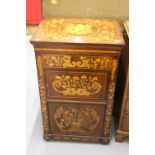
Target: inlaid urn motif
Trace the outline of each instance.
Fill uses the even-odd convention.
[[[97,113],[94,109],[88,108],[82,108],[78,109],[72,108],[65,108],[62,106],[58,108],[54,114],[54,118],[57,125],[59,129],[59,130],[63,131],[84,132],[89,132],[87,131],[93,132],[94,130],[97,126],[99,121],[99,117]]]

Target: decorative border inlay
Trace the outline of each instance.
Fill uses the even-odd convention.
[[[81,103],[81,101],[77,100],[65,100],[67,99],[63,100],[51,99],[46,100],[49,102],[61,102],[68,103],[66,102],[73,103]],[[103,101],[85,101],[85,104],[97,104],[106,105],[107,104],[105,100]]]
[[[43,67],[42,60],[42,56],[37,56],[36,59],[37,59],[38,71],[38,75],[39,87],[40,93],[41,107],[42,113],[43,123],[44,133],[47,134],[49,133],[49,122],[48,113],[46,99],[45,89],[43,73]]]
[[[113,54],[120,54],[120,51],[116,50],[95,50],[91,49],[93,50],[88,49],[84,50],[80,49],[65,49],[61,48],[63,49],[51,48],[35,48],[33,49],[37,52],[41,51],[42,52],[44,51],[48,52],[52,51],[53,52],[65,52],[63,51],[68,52],[73,52],[73,53],[77,52],[80,53],[78,52],[84,53],[88,52],[89,53],[98,53],[96,52],[100,53],[105,54],[110,54],[108,53]]]
[[[50,140],[58,140],[71,141],[75,141],[90,142],[104,142],[102,143],[107,144],[109,142],[109,138],[103,137],[97,137],[83,136],[68,135],[51,134],[44,134],[44,136],[45,140],[49,141]]]
[[[76,141],[89,142],[100,142],[100,139],[99,138],[95,138],[81,137],[77,137],[73,136],[75,137],[71,137],[57,136],[52,136],[52,139],[57,140],[61,140],[72,141]]]
[[[111,66],[112,62],[112,58],[111,57],[91,56],[79,56],[63,55],[53,55],[49,54],[51,55],[43,55],[43,58],[45,66],[53,68],[55,67],[66,68],[78,68],[95,69],[102,69],[109,70],[113,67]]]
[[[109,86],[108,93],[108,98],[106,110],[105,119],[104,126],[103,137],[107,137],[109,136],[110,128],[110,123],[112,111],[114,96],[115,88],[116,72],[118,64],[118,60],[117,59],[113,59],[113,69],[111,75],[111,82]],[[104,143],[108,143],[109,142],[105,140]]]

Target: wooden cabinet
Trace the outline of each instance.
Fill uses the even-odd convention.
[[[124,35],[126,46],[122,52],[120,59],[118,71],[118,75],[117,79],[115,96],[114,113],[115,123],[116,131],[116,135],[115,137],[117,142],[122,142],[125,137],[129,135],[129,66],[129,46],[128,29],[128,22],[126,22],[125,25],[126,30],[124,33]]]
[[[68,140],[90,142],[96,142],[109,143],[109,137],[110,123],[113,104],[113,100],[115,89],[115,84],[120,53],[120,52],[124,45],[124,41],[120,31],[118,22],[114,20],[104,19],[75,19],[49,18],[42,21],[38,29],[31,40],[35,50],[38,73],[38,78],[41,102],[44,132],[44,138],[47,140]]]

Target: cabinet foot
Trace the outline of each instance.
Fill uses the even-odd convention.
[[[118,142],[122,142],[125,137],[129,135],[126,134],[117,132],[115,136],[115,141]]]
[[[104,144],[109,144],[110,140],[108,139],[103,139],[102,142]]]
[[[51,136],[47,135],[43,135],[44,140],[49,141],[51,140]]]

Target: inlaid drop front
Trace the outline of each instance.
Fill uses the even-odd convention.
[[[71,99],[72,98],[84,98],[91,99],[100,98],[101,100],[105,98],[107,96],[105,96],[107,89],[107,82],[106,82],[108,79],[108,72],[104,72],[102,73],[98,72],[78,71],[71,71],[67,70],[65,71],[61,71],[57,72],[56,70],[47,70],[45,74],[47,91],[47,96],[53,98],[57,98],[59,97]]]
[[[90,96],[91,94],[95,94],[99,92],[100,91],[102,87],[100,83],[98,82],[98,78],[94,76],[94,77],[83,75],[79,76],[75,76],[71,77],[70,75],[63,75],[61,76],[56,76],[54,82],[53,80],[52,85],[54,89],[54,90],[64,95],[81,96]]]

